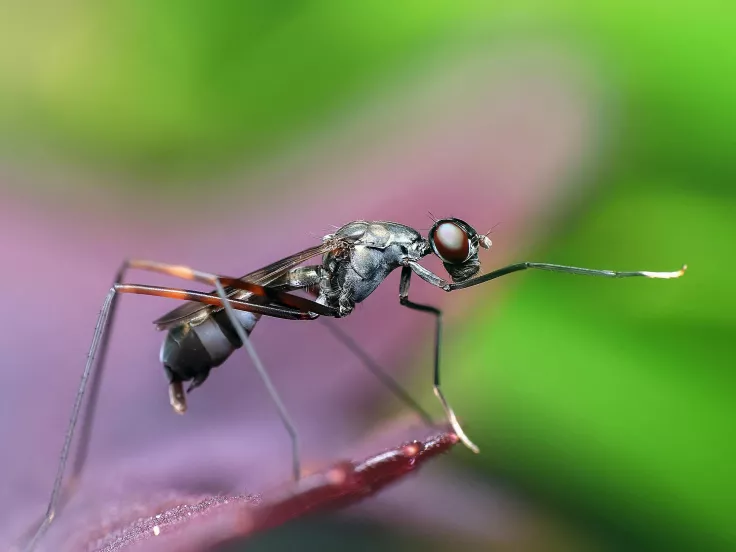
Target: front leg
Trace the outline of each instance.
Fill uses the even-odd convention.
[[[408,281],[412,270],[420,278],[429,283],[446,291],[450,291],[449,287],[451,284],[436,274],[427,269],[414,260],[406,260],[402,273],[402,288],[404,283],[404,274],[408,273],[406,286],[407,294],[409,285]]]
[[[411,302],[408,298],[410,279],[412,272],[430,284],[447,292],[473,286],[516,272],[529,269],[535,269],[574,274],[614,278],[635,277],[643,277],[659,279],[669,279],[681,277],[687,269],[685,265],[679,271],[667,272],[656,272],[646,271],[624,272],[575,267],[542,263],[526,262],[514,264],[491,272],[487,274],[461,282],[449,282],[421,265],[414,260],[405,259],[403,263],[400,288],[400,300],[401,304],[410,308],[435,315],[436,321],[434,375],[434,391],[440,401],[453,428],[465,445],[473,451],[478,452],[477,447],[468,439],[457,421],[453,411],[442,394],[439,384],[439,371],[441,320],[441,311],[434,307]]]
[[[479,449],[467,436],[460,425],[453,410],[445,398],[440,387],[440,371],[439,371],[442,316],[441,310],[432,306],[416,303],[409,300],[408,295],[412,270],[416,271],[413,265],[421,268],[423,272],[417,274],[424,279],[423,274],[428,274],[443,282],[440,278],[412,261],[409,261],[409,265],[402,268],[400,287],[400,304],[411,309],[431,314],[435,316],[434,371],[433,390],[439,400],[454,431],[466,447],[478,454]]]
[[[404,264],[421,278],[429,283],[446,291],[451,291],[470,287],[516,272],[529,269],[533,269],[581,275],[594,276],[613,278],[642,277],[657,279],[672,279],[681,277],[688,267],[684,264],[680,270],[668,272],[636,271],[617,271],[585,268],[545,263],[525,262],[510,265],[475,278],[460,282],[450,283],[414,261],[407,260]]]

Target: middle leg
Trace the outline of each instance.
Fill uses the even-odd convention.
[[[414,411],[425,424],[431,427],[436,425],[432,418],[390,374],[382,367],[346,332],[335,323],[326,319],[319,319],[331,334],[348,349],[375,378],[401,401]],[[324,268],[320,265],[311,265],[292,269],[270,284],[269,287],[288,290],[303,289],[316,299],[320,290],[319,285],[325,277]]]
[[[435,319],[434,372],[433,391],[440,402],[453,429],[465,446],[475,453],[479,453],[479,448],[469,439],[460,425],[453,410],[444,396],[440,386],[440,369],[439,371],[442,318],[442,313],[438,308],[427,305],[415,303],[409,300],[408,295],[412,270],[408,265],[402,268],[400,287],[400,303],[408,308],[434,315]]]

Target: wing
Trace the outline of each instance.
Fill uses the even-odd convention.
[[[319,245],[303,250],[243,276],[238,279],[262,285],[266,285],[288,271],[309,259],[336,250],[345,251],[352,246],[353,241],[343,238],[330,237]],[[221,308],[192,302],[183,304],[153,322],[160,331],[204,315],[206,311],[216,311]],[[242,300],[250,296],[249,292],[235,289],[231,287],[226,287],[225,291],[228,297]],[[216,295],[216,291],[211,291],[210,295]]]

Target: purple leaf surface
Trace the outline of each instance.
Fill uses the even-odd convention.
[[[61,550],[84,550],[104,552],[128,551],[137,552],[164,550],[183,552],[197,552],[210,549],[217,545],[275,527],[303,515],[342,508],[368,497],[416,470],[430,459],[449,450],[458,440],[452,433],[441,433],[426,438],[422,441],[415,441],[372,455],[364,460],[355,462],[345,461],[337,463],[325,470],[306,476],[298,482],[258,495],[213,496],[209,495],[176,495],[144,497],[141,502],[128,502],[117,505],[107,504],[108,515],[104,510],[95,512],[77,530],[73,530],[65,543],[56,546]]]

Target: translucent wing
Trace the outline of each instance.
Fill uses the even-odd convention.
[[[296,253],[243,276],[239,279],[262,285],[266,285],[293,268],[313,257],[325,254],[332,251],[339,250],[343,251],[351,246],[352,242],[342,237],[338,238],[332,237],[318,245]],[[194,303],[185,303],[154,321],[158,329],[162,330],[191,320],[222,308]],[[242,300],[250,295],[248,292],[226,287],[225,290],[228,297],[236,298]],[[215,296],[216,290],[209,293]]]

